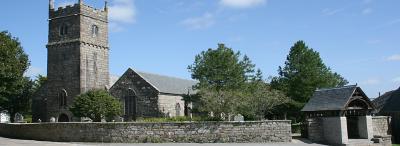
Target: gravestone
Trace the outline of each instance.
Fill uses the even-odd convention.
[[[6,123],[10,122],[10,118],[9,114],[7,110],[3,110],[0,114],[0,123]]]
[[[80,121],[81,119],[81,122],[94,122],[89,118],[85,117],[81,117]]]
[[[51,117],[50,119],[50,123],[55,123],[56,121],[55,117]]]
[[[234,117],[234,121],[244,122],[242,121],[244,121],[244,117],[240,114],[239,114]]]
[[[22,114],[18,113],[16,113],[14,118],[14,122],[17,123],[23,123],[24,122],[24,118]]]

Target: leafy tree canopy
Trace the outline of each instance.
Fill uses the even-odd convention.
[[[101,119],[105,119],[109,120],[114,118],[116,116],[120,116],[122,113],[122,106],[120,102],[114,97],[110,95],[107,91],[103,90],[91,90],[87,92],[76,97],[75,96],[74,102],[70,110],[75,116],[80,117],[87,117],[91,119],[95,122],[101,122]]]
[[[30,64],[28,59],[28,55],[24,51],[20,43],[17,38],[12,37],[10,33],[4,31],[0,33],[0,109],[9,111],[12,116],[17,112],[23,112],[27,110],[25,109],[30,107],[25,104],[29,102],[28,93],[32,84],[30,80],[24,77],[24,73],[28,68]]]
[[[44,85],[47,80],[47,77],[39,74],[40,75],[36,76],[36,78],[34,82],[33,89],[35,92],[39,90],[41,86],[42,87]]]
[[[279,76],[272,79],[271,84],[273,88],[278,89],[285,92],[287,96],[288,96],[295,101],[291,101],[300,108],[307,102],[317,88],[324,88],[342,86],[348,84],[348,81],[325,65],[320,57],[319,53],[310,48],[306,45],[304,41],[298,41],[291,47],[290,52],[285,63],[285,66],[279,68]]]
[[[241,87],[251,76],[254,71],[255,65],[251,63],[250,59],[245,55],[241,59],[241,53],[233,51],[232,49],[227,47],[223,44],[219,44],[217,49],[211,49],[211,48],[206,51],[204,51],[197,55],[193,64],[187,67],[192,74],[192,78],[200,81],[196,88],[209,88],[211,87],[217,90],[232,89],[237,89]]]

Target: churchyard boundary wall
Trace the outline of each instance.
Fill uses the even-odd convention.
[[[12,138],[23,139],[51,141],[68,142],[90,142],[123,143],[160,143],[164,142],[195,143],[258,143],[281,142],[291,142],[291,121],[285,120],[269,120],[267,121],[226,122],[192,122],[170,123],[135,123],[137,122],[126,123],[53,123],[7,124],[0,123],[0,136]]]

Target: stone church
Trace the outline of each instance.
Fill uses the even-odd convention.
[[[108,22],[108,10],[106,1],[103,9],[97,9],[84,4],[82,0],[76,4],[54,9],[54,0],[49,0],[49,21],[48,44],[46,45],[48,53],[47,64],[47,81],[36,94],[32,101],[33,122],[41,121],[48,122],[51,118],[55,118],[59,122],[80,121],[80,118],[74,116],[68,109],[73,103],[74,97],[89,90],[96,89],[105,89],[109,90],[110,94],[119,99],[123,105],[123,118],[126,120],[134,120],[139,117],[163,117],[184,116],[187,105],[183,100],[184,95],[195,93],[192,88],[196,83],[195,81],[182,79],[154,74],[135,71],[129,68],[117,81],[110,81],[109,66]]]

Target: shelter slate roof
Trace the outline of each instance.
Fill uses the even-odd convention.
[[[339,110],[343,110],[345,107],[347,103],[352,96],[356,89],[359,88],[361,92],[362,92],[360,88],[355,85],[349,85],[351,86],[346,86],[342,87],[325,89],[316,90],[313,95],[310,99],[308,103],[303,107],[302,111],[324,111]]]
[[[196,91],[192,89],[194,85],[197,84],[197,81],[168,76],[144,72],[140,72],[134,71],[135,70],[131,69],[138,74],[145,80],[150,84],[155,87],[158,91],[162,93],[177,94],[188,94],[188,92],[191,94],[196,93]],[[113,84],[118,80],[119,76],[118,78],[114,76],[115,77],[110,77],[110,84]]]
[[[399,89],[391,91],[390,91],[386,93],[374,100],[374,104],[381,108],[378,108],[378,112],[400,112],[400,87]]]

